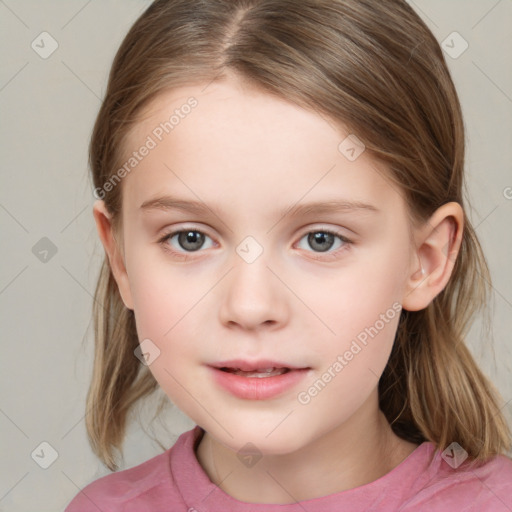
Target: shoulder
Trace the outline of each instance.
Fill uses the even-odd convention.
[[[154,507],[166,503],[172,505],[181,503],[178,490],[171,471],[171,456],[175,456],[178,449],[193,435],[193,431],[189,431],[182,434],[174,446],[162,453],[134,467],[106,475],[90,483],[80,491],[66,507],[65,512],[83,512],[103,510],[111,512],[121,511],[126,512],[133,511],[154,510]]]
[[[451,510],[487,512],[510,512],[512,508],[512,460],[504,455],[495,456],[483,463],[476,465],[465,463],[455,468],[451,467],[437,451],[428,472],[428,478],[423,486],[407,504],[404,510],[428,510],[433,512]]]
[[[106,475],[92,482],[82,489],[68,505],[64,512],[83,512],[101,509],[107,505],[109,511],[121,510],[124,505],[141,496],[157,492],[168,481],[167,464],[169,455],[168,451],[148,460],[138,466]]]

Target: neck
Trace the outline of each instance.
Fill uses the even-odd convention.
[[[197,449],[197,458],[210,480],[235,499],[251,503],[287,504],[316,498],[358,487],[374,481],[389,472],[408,456],[418,446],[401,439],[394,434],[383,413],[378,408],[378,398],[375,392],[348,421],[319,436],[298,450],[291,453],[276,455],[264,455],[253,467],[245,467],[240,463],[236,452],[218,442],[206,431]]]

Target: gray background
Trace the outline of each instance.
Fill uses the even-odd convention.
[[[94,457],[87,443],[84,424],[85,400],[92,364],[91,307],[94,288],[103,252],[94,228],[91,208],[94,200],[87,170],[87,143],[104,91],[112,58],[127,30],[149,2],[140,0],[76,1],[0,0],[0,30],[1,44],[0,93],[2,157],[0,197],[0,219],[3,236],[0,273],[0,307],[3,333],[1,365],[0,426],[2,445],[0,489],[0,511],[60,511],[83,486],[108,472]],[[469,189],[474,208],[469,212],[490,263],[493,280],[495,355],[477,321],[468,338],[471,350],[503,395],[503,409],[512,424],[512,357],[510,339],[512,308],[512,249],[511,232],[512,210],[512,133],[511,0],[418,0],[410,2],[441,42],[456,30],[470,46],[458,58],[447,57],[462,103],[467,131],[467,168]],[[150,424],[151,402],[144,403],[125,440],[125,467],[137,465],[162,451],[145,433],[144,429],[154,433],[165,446],[171,446],[178,435],[194,426],[182,413],[169,407],[160,423]],[[56,52],[43,59],[30,45],[45,30],[59,43]],[[59,454],[47,470],[40,467],[52,454],[45,441]],[[447,39],[454,53],[462,48],[460,39]]]

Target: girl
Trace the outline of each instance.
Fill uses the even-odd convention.
[[[88,397],[87,429],[93,450],[112,471],[118,469],[114,451],[121,450],[128,414],[136,402],[161,387],[172,402],[197,424],[163,453],[138,466],[105,476],[83,488],[66,511],[325,511],[512,510],[512,462],[506,455],[512,441],[495,389],[479,369],[463,341],[472,317],[486,301],[489,272],[476,235],[464,211],[464,130],[459,102],[440,47],[433,35],[405,1],[335,0],[157,0],[137,20],[115,56],[106,95],[91,138],[90,157],[96,199],[94,217],[106,257],[95,293],[95,371]]]

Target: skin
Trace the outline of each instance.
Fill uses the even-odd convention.
[[[396,437],[378,406],[377,384],[389,358],[400,314],[396,314],[368,343],[308,404],[300,404],[296,394],[309,388],[349,347],[352,341],[396,303],[411,311],[424,309],[448,283],[462,238],[463,213],[459,203],[443,204],[425,224],[412,230],[402,193],[386,179],[385,171],[365,151],[352,163],[337,148],[349,133],[313,112],[259,91],[231,77],[225,81],[180,88],[155,99],[128,138],[127,154],[141,146],[148,134],[193,95],[199,103],[122,181],[122,228],[116,234],[103,201],[97,200],[93,210],[97,228],[125,304],[135,312],[139,340],[150,339],[161,352],[149,368],[171,401],[207,432],[197,448],[197,459],[210,479],[232,497],[246,502],[283,504],[325,496],[369,483],[391,471],[418,446]],[[269,358],[312,369],[295,388],[273,399],[259,401],[238,399],[215,384],[205,364],[236,358]],[[282,214],[293,204],[344,198],[373,204],[380,212],[353,211],[295,216]],[[174,210],[141,210],[142,203],[166,194],[202,202],[217,213],[199,214]],[[159,242],[170,230],[193,229],[208,235],[197,252],[179,244],[178,237]],[[308,243],[307,233],[321,231],[330,228],[353,242],[348,244],[335,237],[327,253]],[[250,234],[264,250],[250,265],[237,254],[236,247]],[[264,455],[252,468],[243,465],[236,452],[250,441]]]

